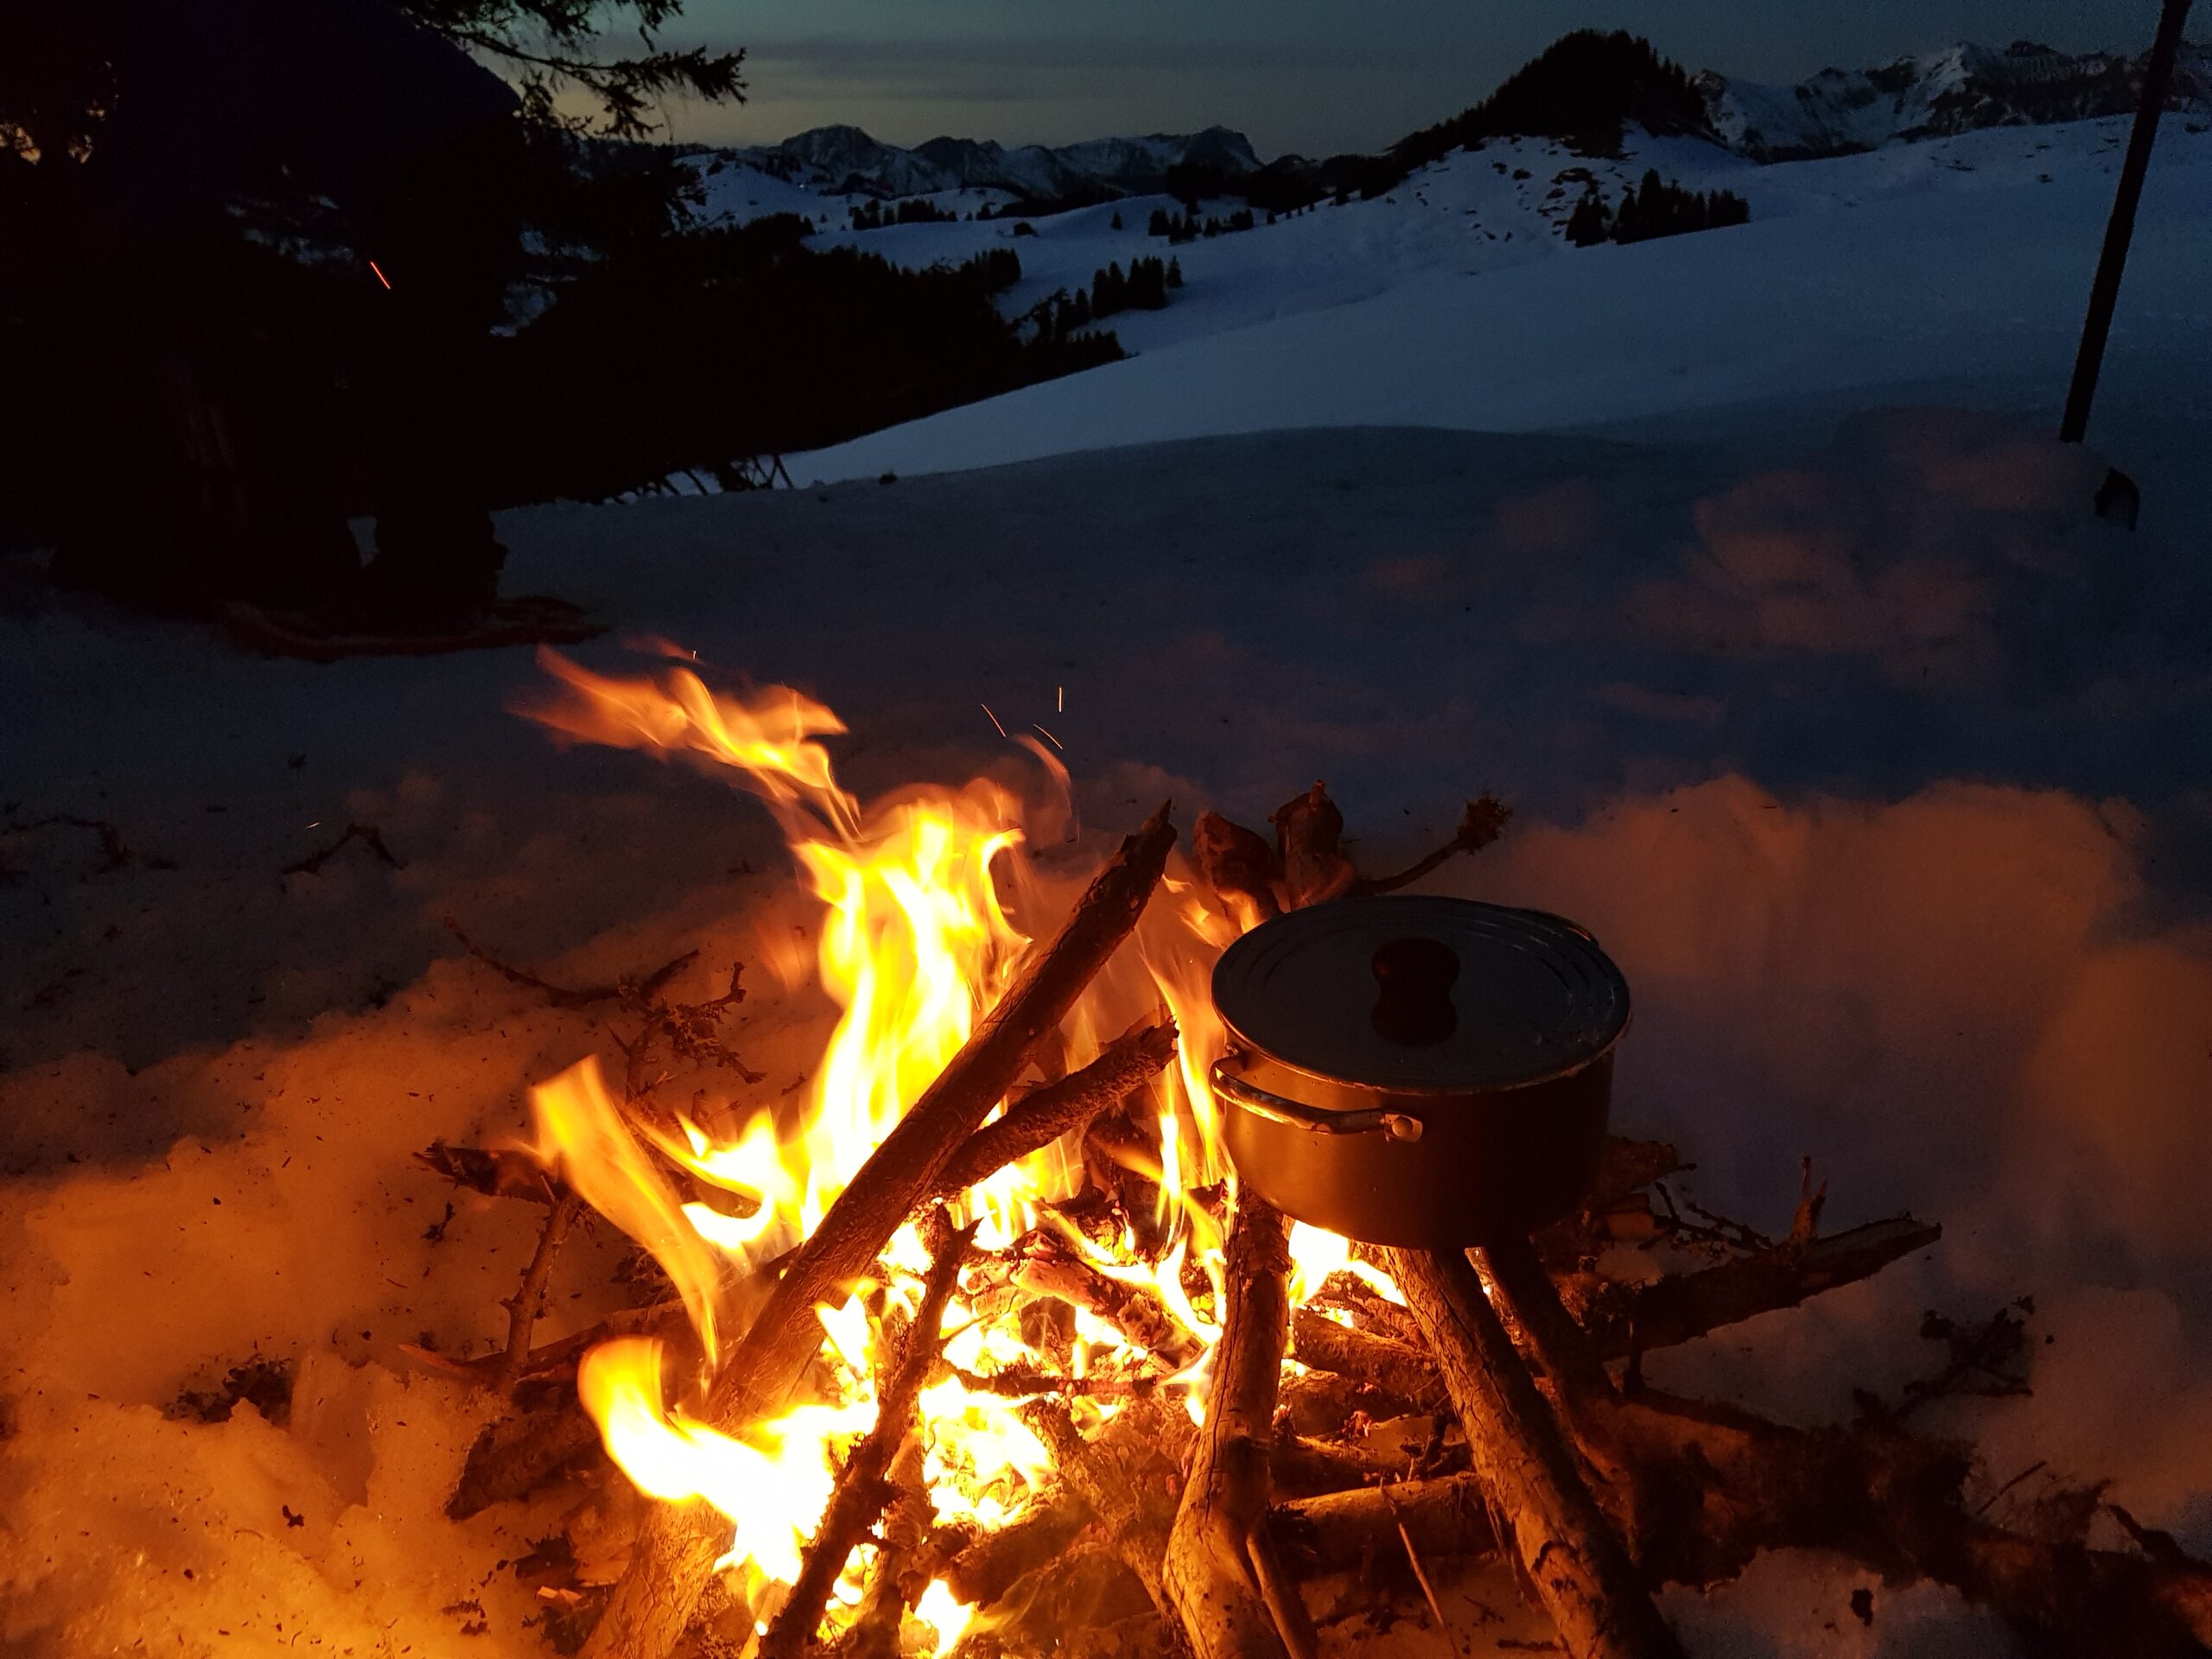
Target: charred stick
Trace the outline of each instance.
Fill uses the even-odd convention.
[[[1046,1147],[1071,1130],[1080,1129],[1122,1103],[1166,1065],[1175,1052],[1177,1031],[1171,1018],[1147,1024],[1110,1044],[1087,1065],[1056,1082],[1044,1085],[1010,1107],[1002,1116],[976,1132],[955,1154],[938,1179],[935,1197],[948,1199],[1016,1160]]]
[[[566,1236],[582,1208],[582,1200],[573,1190],[564,1190],[548,1211],[536,1248],[515,1297],[506,1304],[510,1313],[510,1331],[498,1372],[498,1384],[511,1389],[530,1357],[530,1340],[543,1306],[555,1262]]]
[[[842,1301],[846,1286],[865,1273],[957,1151],[1019,1077],[1034,1046],[1065,1018],[1090,982],[1130,933],[1158,882],[1174,838],[1165,804],[1122,848],[1087,889],[1056,938],[1033,956],[1015,984],[984,1018],[935,1083],[911,1107],[789,1262],[773,1292],[716,1379],[709,1413],[715,1426],[730,1432],[775,1407],[801,1376],[820,1345],[815,1305]],[[665,1659],[683,1634],[721,1550],[721,1529],[703,1505],[658,1507],[585,1649],[586,1659]]]
[[[493,1149],[452,1146],[440,1141],[414,1155],[416,1160],[455,1185],[492,1197],[514,1197],[549,1205],[555,1201],[559,1184],[531,1154],[517,1149]]]
[[[1204,1424],[1162,1567],[1163,1581],[1198,1659],[1262,1659],[1269,1655],[1309,1659],[1317,1647],[1312,1625],[1265,1529],[1270,1501],[1269,1456],[1274,1409],[1289,1328],[1287,1229],[1282,1217],[1247,1186],[1239,1198],[1224,1266],[1226,1305]]]
[[[1387,893],[1414,883],[1460,854],[1473,854],[1497,840],[1513,810],[1487,793],[1467,804],[1462,821],[1451,840],[1402,872],[1389,877],[1358,879],[1350,889],[1355,896]]]
[[[893,1493],[879,1531],[879,1554],[857,1617],[840,1644],[840,1659],[898,1659],[905,1617],[936,1572],[935,1563],[926,1560],[936,1513],[925,1490],[925,1449],[919,1436],[910,1437],[895,1460],[888,1480]]]
[[[832,1592],[851,1554],[895,1494],[888,1476],[893,1460],[915,1428],[918,1400],[938,1360],[943,1316],[973,1235],[973,1228],[957,1233],[932,1262],[918,1309],[906,1332],[901,1355],[879,1398],[877,1421],[845,1463],[822,1522],[805,1551],[798,1580],[760,1642],[758,1659],[797,1659],[816,1633]]]
[[[392,869],[404,868],[404,862],[391,852],[376,825],[351,823],[334,842],[283,868],[282,874],[316,874],[346,846],[358,840],[364,843],[380,861]]]
[[[1624,1313],[1594,1322],[1591,1335],[1608,1358],[1681,1344],[1768,1312],[1794,1306],[1825,1291],[1870,1277],[1892,1262],[1933,1246],[1942,1236],[1941,1226],[1902,1217],[1866,1224],[1815,1240],[1802,1248],[1781,1246],[1681,1275],[1664,1278],[1636,1292]]]
[[[1554,1419],[1490,1304],[1473,1267],[1460,1251],[1392,1249],[1386,1253],[1389,1270],[1422,1326],[1465,1431],[1476,1472],[1483,1482],[1498,1535],[1508,1538],[1572,1659],[1675,1659],[1681,1651],[1608,1520],[1588,1493]]]
[[[952,1367],[952,1373],[969,1391],[1020,1399],[1047,1395],[1100,1399],[1137,1398],[1151,1395],[1165,1379],[1154,1374],[1132,1376],[1061,1375],[1032,1364],[1015,1364],[984,1376]]]
[[[508,963],[474,941],[450,914],[443,918],[445,925],[468,954],[510,982],[540,993],[553,1007],[573,1009],[588,1007],[599,1002],[622,1000],[648,1001],[674,976],[698,957],[697,950],[684,952],[633,984],[620,981],[612,984],[580,988],[560,987]]]
[[[1344,817],[1318,780],[1309,791],[1281,806],[1270,819],[1277,831],[1278,895],[1285,910],[1297,910],[1339,897],[1351,891],[1358,878],[1356,869],[1341,851]]]
[[[1093,1313],[1176,1371],[1197,1361],[1204,1348],[1200,1339],[1175,1321],[1160,1295],[1146,1284],[1112,1277],[1065,1250],[1049,1245],[1026,1258],[1017,1273],[1016,1284],[1037,1294],[1051,1296]]]
[[[599,1430],[569,1389],[551,1406],[537,1412],[501,1418],[486,1426],[470,1446],[461,1475],[445,1507],[449,1519],[462,1521],[496,1503],[524,1498],[599,1451]]]
[[[1193,858],[1202,880],[1224,901],[1224,909],[1245,931],[1281,913],[1273,887],[1276,872],[1274,850],[1257,834],[1210,810],[1198,815],[1192,831]]]

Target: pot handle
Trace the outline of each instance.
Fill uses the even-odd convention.
[[[1324,1134],[1347,1135],[1382,1132],[1395,1141],[1413,1141],[1421,1139],[1424,1127],[1420,1118],[1404,1113],[1377,1109],[1338,1111],[1313,1107],[1256,1087],[1229,1070],[1225,1056],[1211,1067],[1211,1082],[1216,1094],[1264,1119]]]

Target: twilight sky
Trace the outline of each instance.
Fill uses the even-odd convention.
[[[1217,123],[1245,130],[1261,156],[1374,149],[1471,103],[1552,39],[1574,27],[1629,28],[1684,65],[1758,79],[1795,80],[1827,65],[1859,68],[1963,39],[1998,46],[2024,36],[2066,49],[2145,48],[2157,23],[2158,0],[1109,0],[1077,6],[1067,0],[690,0],[675,39],[747,48],[751,99],[738,109],[674,108],[674,136],[702,142],[772,142],[815,125],[849,122],[888,142],[910,144],[939,134],[1051,144],[1112,134],[1190,130]]]

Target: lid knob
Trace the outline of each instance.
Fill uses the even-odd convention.
[[[1429,937],[1407,937],[1387,941],[1376,949],[1370,964],[1381,991],[1371,1014],[1372,1027],[1384,1039],[1405,1046],[1429,1046],[1443,1042],[1455,1032],[1459,1019],[1450,995],[1461,970],[1459,957],[1447,944]]]

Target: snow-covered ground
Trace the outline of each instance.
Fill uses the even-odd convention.
[[[1645,141],[1623,162],[1586,162],[1535,140],[1459,153],[1411,179],[1388,200],[1317,207],[1298,219],[1179,249],[1188,283],[1166,311],[1111,319],[1135,359],[791,461],[801,481],[987,465],[1108,445],[1345,422],[1524,430],[1651,418],[1774,400],[1825,411],[1846,402],[1963,397],[2025,410],[2062,395],[2111,197],[2125,123],[1994,130],[1827,160],[1758,166],[1694,140]],[[2111,350],[2146,372],[2171,377],[2173,398],[2195,410],[2212,404],[2212,315],[2202,286],[2204,216],[2212,199],[2212,137],[2170,122],[2153,161]],[[1749,226],[1628,246],[1570,247],[1554,232],[1580,192],[1560,173],[1586,168],[1611,200],[1648,165],[1688,188],[1735,189],[1752,204]],[[1100,233],[1109,208],[1039,221],[1037,237],[1020,238],[1026,279],[1013,304],[1087,276],[1115,249],[1148,239]],[[986,226],[961,224],[860,233],[864,243],[927,264]]]
[[[2094,430],[2145,490],[2135,536],[2089,515],[2102,459],[2047,439],[2108,189],[2109,128],[2092,125],[1714,176],[1752,196],[1751,226],[1624,249],[1566,250],[1520,233],[1550,185],[1496,173],[1510,146],[1456,158],[1381,200],[1179,249],[1192,282],[1124,363],[885,434],[795,467],[829,487],[508,514],[513,588],[563,591],[724,671],[806,686],[848,719],[839,764],[863,791],[988,768],[1034,784],[1033,763],[994,728],[1052,728],[1093,836],[1117,832],[1164,794],[1251,821],[1321,775],[1377,868],[1427,846],[1486,787],[1520,809],[1508,838],[1440,885],[1580,917],[1637,988],[1615,1121],[1682,1142],[1700,1198],[1782,1226],[1809,1154],[1838,1226],[1910,1206],[1948,1230],[1925,1260],[1652,1366],[1662,1383],[1729,1392],[1809,1421],[1931,1368],[1919,1317],[2036,1298],[2034,1395],[1942,1406],[1929,1420],[1979,1438],[1988,1490],[2041,1462],[1991,1513],[2079,1478],[2199,1549],[2212,1545],[2212,1258],[2199,1190],[2212,1154],[2212,648],[2202,244],[2212,153],[2176,130],[2156,166]],[[768,973],[805,911],[764,816],[716,780],[620,753],[556,750],[505,709],[539,677],[525,652],[308,665],[246,657],[201,631],[54,596],[22,558],[0,572],[0,1652],[538,1653],[531,1596],[507,1566],[565,1518],[560,1497],[449,1523],[440,1505],[486,1404],[407,1365],[402,1343],[480,1351],[530,1247],[534,1218],[452,1196],[410,1153],[520,1128],[521,1090],[606,1040],[463,958],[442,918],[562,977],[608,977],[693,945],[755,965],[740,1044],[779,1090],[804,1066],[818,1001]],[[1698,1654],[1999,1653],[2008,1638],[1948,1594],[1791,1555],[1707,1598],[1669,1598]],[[302,1363],[288,1420],[169,1421],[162,1408],[256,1352]],[[1090,209],[1020,243],[1034,282],[1089,270],[1109,236]],[[353,822],[378,825],[399,868],[352,844],[314,873],[283,873]],[[594,1313],[588,1244],[547,1336]],[[2001,412],[1842,410],[1921,391]],[[867,233],[919,257],[963,225]]]

